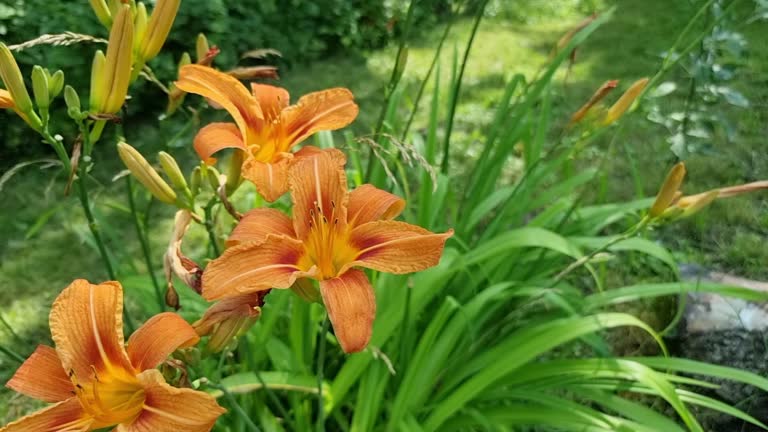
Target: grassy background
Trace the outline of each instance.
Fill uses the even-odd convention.
[[[64,179],[55,175],[56,169],[36,164],[25,167],[1,186],[0,204],[0,312],[19,336],[0,329],[0,343],[24,356],[32,351],[36,342],[48,340],[47,311],[57,292],[71,280],[82,276],[96,282],[106,278],[75,198],[61,198]],[[692,15],[695,6],[686,2],[615,0],[619,8],[612,21],[605,25],[578,52],[576,62],[568,74],[563,70],[553,101],[556,116],[563,123],[604,80],[619,79],[622,90],[637,78],[650,75],[657,69],[662,54]],[[525,23],[491,20],[482,23],[469,64],[459,106],[457,128],[471,158],[507,77],[514,72],[532,76],[547,59],[551,47],[561,34],[581,19],[573,11],[564,11],[560,16],[543,16]],[[768,163],[763,150],[768,130],[768,47],[763,42],[766,24],[757,22],[739,28],[749,42],[749,54],[733,85],[751,98],[751,110],[715,105],[716,114],[735,123],[738,132],[734,141],[716,134],[708,152],[687,158],[689,176],[684,190],[690,193],[726,185],[768,178]],[[765,195],[757,194],[718,203],[694,218],[659,231],[658,238],[678,253],[681,261],[693,262],[755,278],[764,278],[768,272],[763,265],[768,257],[764,244],[767,225]],[[334,86],[346,86],[354,92],[362,110],[354,129],[357,134],[369,133],[378,116],[395,49],[382,49],[363,58],[339,56],[282,71],[282,84],[297,96],[306,92]],[[603,188],[590,199],[609,202],[634,198],[637,194],[652,195],[675,159],[666,140],[670,132],[636,114],[629,123],[604,176]],[[106,139],[96,155],[99,165],[93,176],[96,210],[120,261],[121,275],[145,272],[129,213],[123,179],[113,183],[112,177],[120,168],[111,142]],[[421,36],[411,47],[405,80],[411,84],[405,95],[411,95],[428,66],[442,29],[438,28]],[[148,119],[127,129],[128,140],[148,155],[178,131],[158,129],[156,120]],[[158,205],[153,208],[153,225],[150,236],[158,268],[170,228],[171,211]],[[30,408],[28,400],[0,392],[0,423]],[[461,48],[471,29],[470,21],[459,21],[446,43],[445,67],[455,46]],[[196,162],[190,145],[171,149],[187,168]],[[0,355],[0,379],[7,379],[18,364]],[[684,104],[684,90],[679,90],[663,102],[671,107]],[[590,149],[595,158],[608,147],[603,144]],[[451,161],[460,173],[462,159]],[[682,79],[685,75],[678,71],[669,78]],[[640,167],[639,175],[632,176],[632,166]],[[177,145],[184,145],[184,133]]]

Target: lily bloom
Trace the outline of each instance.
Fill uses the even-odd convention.
[[[320,292],[341,347],[347,353],[356,352],[365,348],[371,336],[376,307],[374,292],[368,277],[359,267],[397,274],[416,272],[436,265],[441,257],[445,242],[454,232],[437,234],[411,224],[393,220],[406,206],[403,199],[367,184],[348,193],[343,153],[334,149],[298,159],[291,168],[289,181],[293,204],[293,219],[275,209],[259,208],[246,213],[228,240],[228,248],[223,255],[209,264],[203,273],[202,294],[209,301],[277,288],[290,288],[299,278],[311,278],[319,281]]]
[[[179,316],[172,313],[162,313],[150,319],[130,337],[126,349],[124,345],[122,323],[122,288],[118,282],[106,282],[95,286],[84,280],[77,280],[62,291],[54,303],[50,315],[51,332],[56,348],[41,345],[22,365],[6,386],[24,395],[55,404],[0,428],[1,432],[51,432],[56,431],[81,432],[116,426],[120,432],[179,431],[205,432],[210,430],[217,419],[224,411],[211,396],[195,390],[174,388],[167,384],[156,367],[178,348],[194,345],[199,339],[193,328]]]
[[[356,117],[359,111],[351,92],[344,88],[335,88],[308,94],[300,98],[295,105],[289,105],[289,93],[283,88],[268,85],[251,83],[251,92],[234,77],[209,67],[198,65],[186,65],[181,68],[176,87],[186,92],[202,95],[225,109],[236,123],[213,123],[202,128],[195,137],[194,146],[199,156],[209,164],[214,163],[213,154],[225,148],[235,148],[243,151],[242,176],[254,183],[262,196],[268,201],[274,201],[288,190],[288,167],[294,155],[289,151],[317,131],[339,129],[349,125]],[[295,156],[304,156],[301,151]]]

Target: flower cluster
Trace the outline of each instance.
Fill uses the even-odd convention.
[[[178,80],[168,87],[168,115],[181,107],[187,93],[203,96],[211,107],[227,110],[233,122],[208,124],[197,132],[193,145],[201,161],[187,176],[169,153],[159,153],[159,172],[139,152],[120,138],[116,152],[134,178],[158,200],[177,207],[174,228],[164,259],[167,288],[165,303],[178,309],[180,300],[172,284],[175,275],[213,305],[192,325],[171,311],[155,315],[124,342],[122,286],[116,281],[94,284],[78,279],[61,292],[51,308],[49,323],[55,347],[39,346],[6,384],[10,389],[53,405],[0,428],[0,432],[55,431],[87,431],[115,427],[122,431],[209,431],[224,410],[210,394],[184,386],[184,380],[166,380],[157,367],[185,365],[183,361],[168,358],[179,349],[189,349],[208,336],[206,353],[221,351],[259,319],[266,296],[273,289],[292,289],[304,299],[324,304],[341,349],[348,354],[364,350],[371,339],[376,311],[375,291],[365,269],[404,275],[437,265],[452,230],[438,234],[396,219],[406,207],[404,199],[365,183],[349,191],[345,169],[346,155],[336,148],[319,149],[304,142],[318,131],[334,131],[351,124],[360,111],[349,89],[337,88],[306,94],[292,104],[287,89],[253,82],[249,89],[238,80],[276,75],[274,68],[239,68],[223,73],[211,65],[218,51],[201,34],[197,40],[195,65],[187,54],[179,64]],[[70,176],[70,184],[76,184],[97,245],[103,246],[93,215],[88,211],[88,194],[82,179],[93,165],[90,153],[106,125],[120,114],[131,84],[140,76],[153,78],[146,62],[158,55],[178,11],[180,0],[158,0],[150,16],[144,3],[115,0],[90,0],[90,4],[102,24],[110,31],[107,49],[94,54],[88,104],[84,108],[75,89],[64,85],[64,74],[36,66],[32,75],[34,103],[9,48],[0,43],[0,76],[7,90],[0,89],[0,108],[12,109],[53,147]],[[207,183],[213,193],[206,211],[218,204],[238,220],[226,242],[226,250],[203,268],[182,254],[182,241],[191,222],[204,223],[197,201]],[[290,214],[262,204],[240,214],[228,199],[244,181],[250,181],[266,203],[272,203],[289,192],[292,204]],[[69,150],[64,140],[49,131],[49,106],[63,90],[69,117],[77,123],[80,133]],[[220,175],[213,155],[230,148],[229,170]],[[110,275],[114,277],[108,254],[101,253]]]

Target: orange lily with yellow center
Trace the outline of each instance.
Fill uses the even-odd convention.
[[[308,94],[300,98],[295,105],[289,105],[289,94],[284,88],[252,83],[250,91],[234,77],[211,68],[199,65],[186,65],[181,68],[176,87],[186,92],[202,95],[224,108],[234,119],[235,123],[214,123],[206,126],[199,131],[194,141],[194,147],[200,157],[209,164],[216,161],[210,156],[225,148],[235,148],[243,151],[242,176],[254,183],[262,196],[268,201],[274,201],[288,190],[288,166],[294,156],[303,156],[305,152],[290,153],[292,148],[318,131],[339,129],[348,125],[356,118],[358,111],[351,92],[344,88],[335,88]]]
[[[127,349],[124,345],[122,329],[122,288],[116,281],[93,285],[84,280],[77,280],[62,291],[54,303],[50,315],[50,326],[56,349],[42,345],[22,364],[6,386],[29,397],[56,404],[0,428],[1,432],[81,432],[116,426],[119,432],[176,431],[204,432],[210,430],[217,419],[224,411],[211,396],[195,390],[174,388],[167,384],[156,367],[178,348],[196,344],[199,338],[193,328],[179,316],[172,313],[162,313],[150,319],[129,338]]]
[[[293,220],[276,209],[262,208],[249,211],[236,227],[228,241],[229,247],[222,256],[210,263],[203,273],[202,294],[209,301],[275,288],[290,288],[299,277],[319,280],[320,292],[341,347],[346,353],[357,352],[366,347],[371,335],[376,306],[373,288],[365,273],[359,267],[397,274],[416,272],[434,266],[439,262],[446,241],[453,232],[438,234],[407,223],[392,220],[404,209],[405,200],[370,185],[364,185],[348,193],[342,153],[334,149],[296,160],[288,175],[293,202]]]

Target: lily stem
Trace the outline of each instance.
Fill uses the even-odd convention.
[[[163,295],[153,267],[151,256],[150,248],[146,234],[146,224],[143,224],[138,211],[136,207],[134,195],[133,182],[131,176],[126,176],[126,180],[130,209],[132,214],[137,235],[139,239],[144,257],[148,273],[149,273],[161,312],[165,310],[165,303]]]
[[[224,386],[216,384],[209,383],[210,386],[215,388],[221,391],[226,399],[230,403],[234,410],[238,415],[244,422],[248,429],[253,432],[261,432],[260,428],[253,422],[248,414],[243,409],[238,403],[234,396]]]
[[[326,340],[329,324],[329,317],[326,315],[323,320],[318,348],[317,361],[317,374],[318,396],[318,413],[316,430],[320,432],[325,432],[325,418],[323,392],[324,367]]]
[[[102,237],[96,220],[92,212],[86,182],[87,170],[85,161],[81,159],[77,165],[77,171],[78,177],[76,182],[79,200],[87,221],[89,229],[94,239],[106,271],[110,280],[117,280],[117,276]],[[49,144],[53,146],[68,172],[72,169],[72,165],[61,142],[53,137],[48,131],[42,131],[43,137]],[[135,328],[133,321],[128,313],[126,308],[123,308],[123,315],[128,332],[132,333]],[[86,147],[89,142],[88,130],[81,123],[81,131]]]
[[[649,217],[645,217],[637,224],[622,234],[614,237],[602,246],[594,250],[588,254],[573,262],[562,271],[555,276],[552,287],[573,271],[586,264],[598,254],[606,251],[615,245],[634,236],[648,225],[650,221]]]
[[[204,224],[209,237],[209,240],[215,257],[218,257],[220,255],[220,251],[214,230],[215,224],[213,218],[213,208],[216,203],[216,197],[213,197],[204,208],[205,219]]]

